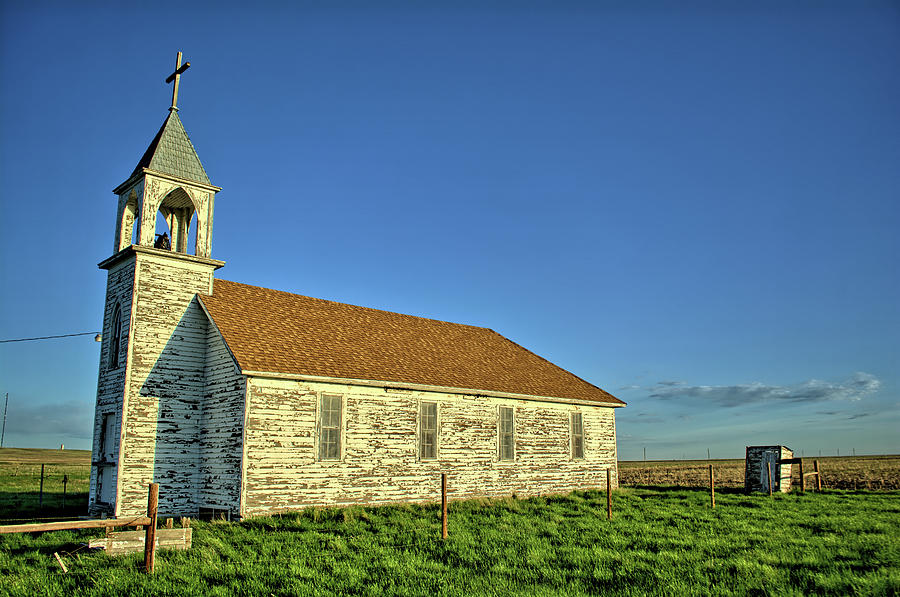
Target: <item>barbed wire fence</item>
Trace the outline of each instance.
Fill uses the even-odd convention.
[[[25,522],[43,520],[67,519],[87,514],[87,500],[89,489],[91,465],[22,463],[4,467],[0,492],[0,505],[3,513],[2,518],[3,523]]]

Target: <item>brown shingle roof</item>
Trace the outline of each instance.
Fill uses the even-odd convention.
[[[527,350],[490,329],[440,321],[313,298],[216,279],[212,296],[200,297],[242,370],[419,384],[549,397],[581,399],[616,404],[625,404],[604,391]]]

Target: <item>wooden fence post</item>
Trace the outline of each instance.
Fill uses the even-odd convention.
[[[800,487],[801,493],[805,493],[805,478],[803,468],[803,463],[801,458],[799,463],[800,479]]]
[[[709,479],[711,502],[711,506],[714,510],[715,506],[715,500],[714,481],[714,477],[713,466],[711,463],[709,466]]]
[[[64,509],[66,505],[67,492],[67,489],[68,475],[64,473],[63,482],[63,500],[62,505]]]
[[[155,565],[155,555],[156,531],[158,508],[159,483],[150,483],[148,494],[148,506],[147,517],[151,520],[146,529],[145,542],[145,567],[147,573],[153,573]]]
[[[611,489],[611,469],[608,468],[606,472],[607,505],[607,512],[608,520],[611,520],[612,514]]]
[[[441,525],[442,523],[442,539],[446,540],[448,537],[448,521],[447,498],[447,494],[446,473],[442,473],[441,478],[442,508]]]
[[[767,460],[768,482],[768,491],[769,497],[772,497],[773,492],[772,481],[772,477],[771,462]]]
[[[814,470],[816,474],[816,487],[817,491],[822,492],[822,483],[819,468],[818,460],[814,460]]]
[[[39,509],[43,510],[42,509],[43,505],[43,494],[44,474],[45,466],[43,463],[41,466],[40,482],[39,497]]]

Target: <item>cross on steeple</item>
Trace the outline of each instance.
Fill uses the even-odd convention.
[[[172,106],[168,109],[171,111],[178,111],[177,103],[179,84],[181,74],[187,70],[190,66],[190,62],[186,62],[183,66],[181,63],[182,59],[182,53],[180,50],[177,55],[175,70],[172,74],[167,77],[166,83],[170,83],[174,81],[172,101]]]

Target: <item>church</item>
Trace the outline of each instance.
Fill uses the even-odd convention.
[[[174,83],[170,112],[132,173],[113,192],[118,198],[112,255],[98,265],[108,273],[95,415],[89,511],[118,517],[145,513],[148,482],[160,483],[159,508],[162,514],[192,516],[213,514],[235,519],[318,506],[436,500],[439,496],[440,475],[446,472],[451,499],[509,495],[528,496],[605,486],[608,468],[617,486],[615,409],[625,404],[598,387],[553,364],[490,329],[417,317],[303,296],[224,280],[215,273],[226,264],[212,254],[214,205],[219,188],[211,182],[177,113],[178,80],[187,67],[179,52],[175,71],[166,81]],[[158,213],[166,224],[157,231]]]

